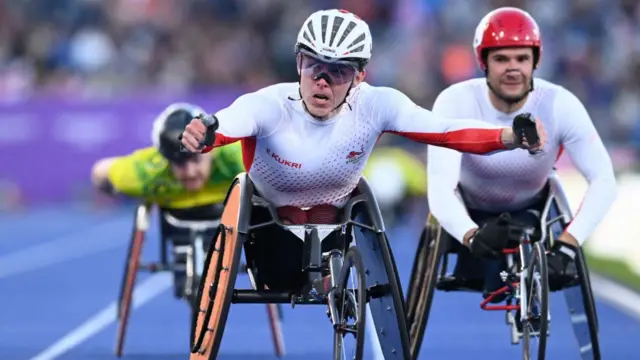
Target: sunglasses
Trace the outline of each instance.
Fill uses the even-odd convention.
[[[302,75],[315,79],[317,79],[321,74],[326,74],[330,80],[330,84],[341,85],[347,83],[352,82],[359,71],[356,64],[352,62],[338,61],[331,61],[323,60],[307,52],[301,51],[299,66]]]

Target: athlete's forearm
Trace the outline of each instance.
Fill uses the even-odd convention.
[[[448,149],[430,146],[428,150],[427,161],[428,189],[428,198],[430,211],[445,231],[462,243],[466,233],[478,226],[475,223],[470,217],[462,201],[455,193],[459,180],[462,155],[458,152]]]
[[[511,128],[498,127],[482,121],[469,119],[452,119],[441,117],[426,109],[416,108],[411,119],[404,121],[399,121],[394,133],[418,142],[447,148],[463,152],[479,154],[487,154],[512,148],[514,144]]]
[[[567,150],[574,164],[589,183],[582,202],[567,230],[579,243],[583,244],[605,217],[614,201],[617,194],[617,185],[611,160],[602,142],[598,138],[594,140],[586,139],[567,144]]]
[[[604,218],[615,199],[617,191],[616,186],[615,179],[607,177],[602,177],[591,182],[585,194],[583,201],[574,218],[566,230],[582,245],[593,232]]]
[[[573,219],[566,231],[574,237],[579,244],[583,244],[593,232],[606,215],[614,201],[617,193],[617,187],[612,162],[607,150],[602,141],[585,107],[575,95],[565,90],[560,92],[555,99],[555,119],[560,120],[557,131],[562,139],[562,144],[575,166],[587,181],[589,185],[582,202]]]

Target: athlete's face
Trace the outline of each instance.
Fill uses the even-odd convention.
[[[326,118],[330,117],[336,108],[345,98],[349,89],[356,86],[364,79],[365,73],[357,70],[355,66],[343,63],[330,63],[324,62],[304,54],[299,54],[297,60],[300,77],[300,87],[302,98],[309,112],[316,117],[321,118]]]
[[[200,154],[183,163],[171,163],[172,172],[177,180],[181,182],[184,187],[187,191],[197,191],[203,188],[209,178],[211,170],[211,154]]]
[[[492,89],[502,98],[507,100],[511,99],[515,100],[520,99],[529,92],[531,78],[532,78],[534,63],[533,49],[529,48],[506,48],[494,50],[489,52],[487,60],[488,73],[487,77]]]

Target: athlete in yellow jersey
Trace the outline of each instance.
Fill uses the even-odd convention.
[[[422,214],[426,209],[420,209],[420,204],[426,204],[427,186],[427,178],[425,164],[413,154],[399,147],[392,146],[376,147],[371,155],[364,170],[364,174],[372,189],[387,225],[392,225],[397,222],[398,218],[402,218],[418,209]]]
[[[95,187],[103,192],[111,194],[119,194],[138,199],[143,202],[156,205],[165,212],[179,219],[195,221],[219,219],[222,213],[224,200],[234,178],[244,170],[240,143],[219,148],[209,154],[193,154],[180,151],[179,136],[193,117],[206,112],[202,108],[186,103],[175,103],[166,108],[154,121],[152,133],[153,146],[137,150],[130,154],[102,159],[96,162],[92,170],[92,180]],[[163,237],[172,243],[172,261],[183,266],[183,270],[174,270],[174,295],[178,298],[183,297],[186,278],[185,265],[187,258],[185,249],[190,247],[190,235],[183,230],[174,228],[161,219],[161,232]],[[213,228],[205,238],[202,251],[205,252],[213,235]]]
[[[96,188],[108,193],[124,194],[156,205],[167,210],[193,209],[220,203],[224,200],[232,181],[237,174],[244,171],[240,143],[218,148],[210,154],[196,154],[181,152],[178,138],[188,123],[194,116],[205,112],[201,108],[185,103],[177,103],[171,105],[162,112],[154,122],[152,134],[153,146],[138,150],[127,155],[102,159],[95,164],[92,171],[92,180]]]

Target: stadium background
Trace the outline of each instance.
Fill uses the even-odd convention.
[[[640,2],[632,0],[533,0],[529,1],[443,0],[105,0],[0,0],[0,287],[0,352],[12,359],[29,358],[67,334],[113,300],[121,274],[131,215],[131,203],[116,202],[96,195],[89,185],[90,164],[101,157],[122,154],[150,143],[150,124],[155,114],[172,101],[192,101],[213,112],[229,104],[237,95],[278,81],[297,81],[292,47],[299,27],[312,10],[336,7],[353,11],[369,23],[374,37],[374,54],[366,78],[371,84],[397,87],[425,108],[430,108],[437,94],[449,84],[480,75],[470,46],[475,27],[484,13],[498,6],[513,5],[529,10],[542,28],[544,50],[541,68],[535,74],[573,90],[587,107],[614,161],[621,186],[619,200],[590,244],[591,269],[640,290],[640,281],[633,271],[640,263],[640,247],[632,241],[640,235],[632,225],[633,195],[638,193],[637,169],[640,141]],[[186,312],[165,292],[134,315],[128,345],[137,355],[180,353],[181,338],[186,338]],[[403,220],[410,225],[391,229],[401,263],[410,263],[425,209],[419,208]],[[67,358],[110,358],[113,333],[113,323],[66,354]],[[270,355],[266,325],[258,315],[242,327],[258,340],[252,353]],[[578,199],[585,187],[565,157],[558,166],[572,199]],[[470,312],[464,322],[476,326],[489,322],[498,328],[495,342],[496,351],[509,348],[505,326]],[[382,144],[403,147],[424,160],[426,147],[386,135]],[[224,348],[230,353],[243,352],[240,331],[230,330]],[[309,328],[303,328],[307,335],[299,341],[310,346],[288,344],[290,351],[319,347],[328,350],[328,342],[309,340]],[[606,307],[600,317],[628,322],[626,326],[638,329],[638,323]],[[285,325],[286,334],[296,337],[295,319],[304,319],[306,310],[295,310]],[[428,340],[426,349],[445,351],[447,345]],[[328,331],[328,325],[318,318],[318,326]],[[159,322],[158,313],[168,318]],[[442,312],[455,310],[443,306]]]

